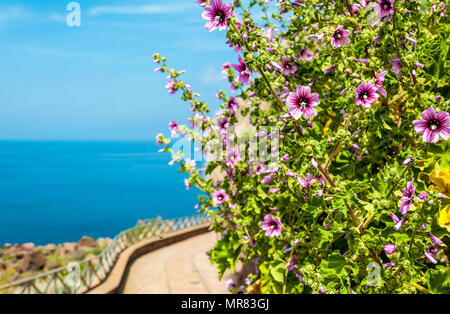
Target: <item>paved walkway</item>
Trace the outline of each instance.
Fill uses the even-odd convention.
[[[172,293],[185,294],[210,294],[229,293],[225,288],[225,280],[219,281],[217,277],[217,270],[215,265],[211,265],[205,252],[212,248],[217,239],[215,232],[208,232],[154,251],[139,258],[132,264],[124,289],[124,294],[168,294]]]

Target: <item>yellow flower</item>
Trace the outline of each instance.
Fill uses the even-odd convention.
[[[445,169],[441,169],[438,163],[436,163],[433,171],[430,177],[431,182],[435,184],[434,188],[440,191],[447,196],[450,197],[450,166]]]
[[[442,227],[446,227],[450,232],[450,205],[445,206],[440,212],[438,220],[438,222]]]
[[[329,127],[333,121],[333,120],[331,117],[326,123],[323,129],[323,133],[326,134],[328,132],[329,128]]]

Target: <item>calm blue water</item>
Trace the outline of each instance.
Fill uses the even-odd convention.
[[[159,216],[171,218],[196,214],[194,207],[197,202],[197,194],[195,190],[186,191],[182,175],[178,173],[178,165],[168,166],[171,157],[166,153],[158,153],[156,144],[148,142],[15,142],[0,141],[0,244],[33,242],[37,244],[56,243],[79,240],[84,234],[95,238],[108,236],[112,237],[121,231],[135,225],[137,220]]]

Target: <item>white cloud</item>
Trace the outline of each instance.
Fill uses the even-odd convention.
[[[29,12],[24,8],[20,6],[9,6],[11,7],[1,8],[0,11],[0,26],[5,23],[13,20],[17,20],[26,18],[31,16],[31,13]]]
[[[221,83],[225,82],[224,81],[223,75],[220,70],[218,70],[215,65],[210,65],[204,69],[202,77],[202,83],[205,85],[215,85]]]
[[[93,7],[88,11],[92,15],[117,14],[131,15],[142,14],[164,14],[177,12],[196,7],[191,3],[184,3],[186,4],[170,5],[152,5],[130,6],[97,6]]]

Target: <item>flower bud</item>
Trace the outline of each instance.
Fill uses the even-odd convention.
[[[310,154],[313,152],[313,149],[311,145],[309,145],[305,147],[305,153]]]

